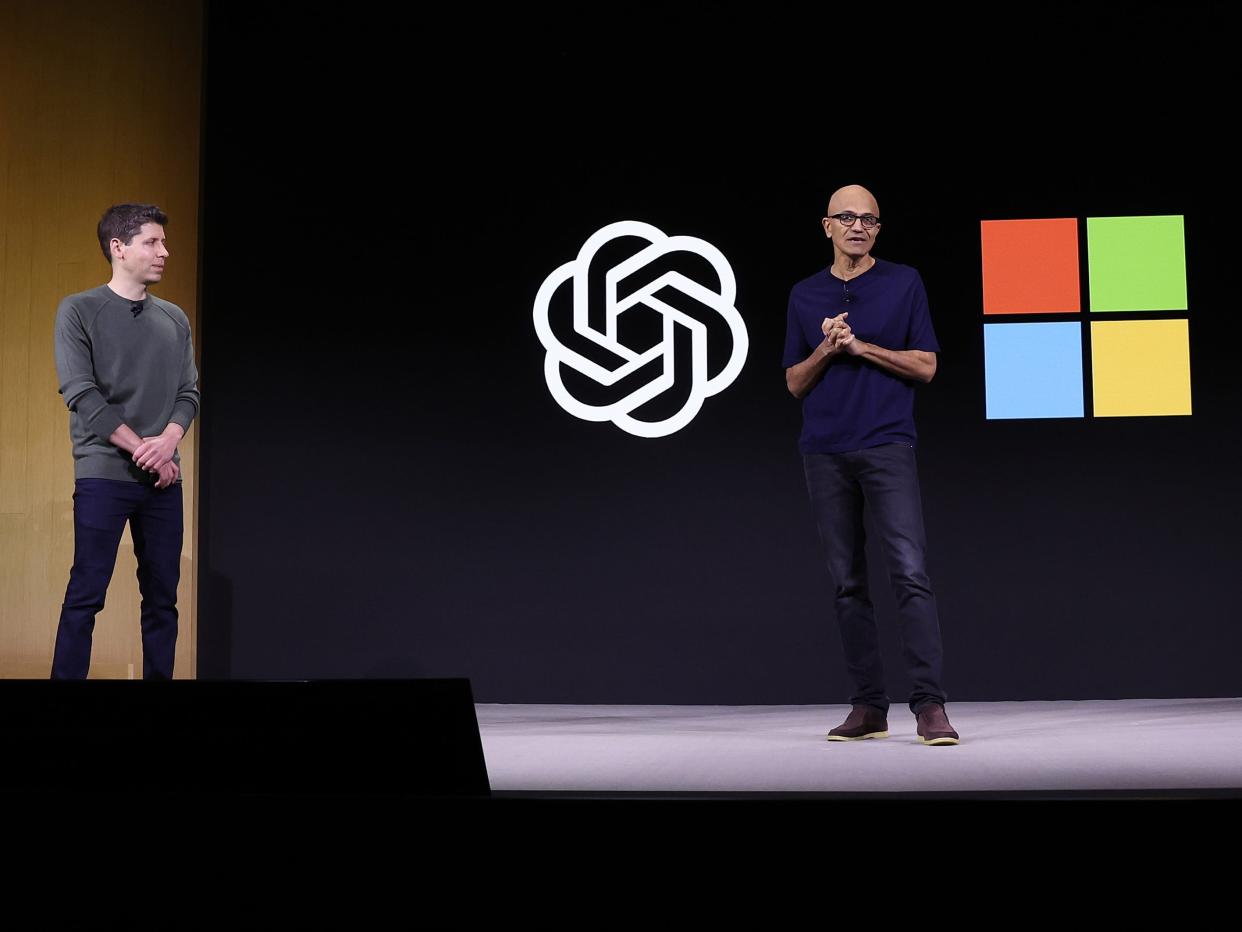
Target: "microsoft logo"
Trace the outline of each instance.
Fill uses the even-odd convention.
[[[1088,385],[1093,417],[1191,415],[1191,397],[1183,216],[1166,216],[1085,218],[1086,288],[1082,285],[1079,218],[981,221],[984,317],[1020,318],[984,324],[986,419],[1084,418]],[[1081,308],[1084,291],[1089,307],[1085,316]]]

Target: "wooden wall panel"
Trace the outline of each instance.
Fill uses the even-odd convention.
[[[73,473],[67,410],[58,391],[51,334],[57,305],[62,296],[107,282],[110,273],[93,232],[100,215],[112,202],[157,202],[170,216],[167,232],[171,254],[165,279],[152,292],[184,308],[197,335],[199,169],[203,10],[199,1],[154,6],[125,0],[109,4],[54,0],[40,4],[0,4],[0,676],[44,677],[49,673],[56,626],[73,553]],[[92,677],[141,676],[138,596],[132,543],[126,531],[105,609],[97,620]],[[182,618],[175,675],[192,678],[195,669],[196,427],[181,443],[186,524],[178,602]]]

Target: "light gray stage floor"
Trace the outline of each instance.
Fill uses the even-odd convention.
[[[952,703],[946,708],[963,741],[959,746],[931,747],[917,743],[914,718],[903,704],[889,709],[890,738],[828,743],[824,735],[846,717],[848,706],[733,706],[477,705],[477,716],[493,792],[720,793],[914,793],[918,792],[1220,790],[1242,789],[1242,699],[1162,699],[1158,700]]]

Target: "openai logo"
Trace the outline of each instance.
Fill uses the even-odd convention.
[[[749,338],[735,303],[736,284],[732,269],[720,251],[706,241],[690,236],[668,236],[652,225],[636,221],[621,221],[604,227],[587,239],[576,257],[549,274],[538,291],[533,310],[536,333],[546,351],[544,373],[550,393],[565,411],[586,421],[610,422],[632,435],[650,438],[668,436],[686,426],[698,413],[705,399],[726,389],[743,369]],[[657,420],[634,416],[635,411],[676,386],[675,345],[684,347],[680,355],[684,366],[687,335],[689,348],[689,394],[676,412]],[[576,397],[565,385],[566,369],[578,374],[578,385],[617,386],[624,396],[591,403]],[[628,346],[619,336],[631,329],[621,315],[627,313],[656,337],[655,345]],[[709,287],[668,266],[679,265],[706,270],[705,261],[718,279]],[[713,328],[717,331],[711,343],[715,348],[727,337],[731,348],[723,368],[720,359],[709,360],[709,330]],[[568,313],[551,316],[563,338],[558,338],[550,321],[550,307],[572,312],[572,334]],[[622,248],[632,242],[639,248],[630,254]],[[636,375],[649,367],[649,379]],[[571,290],[558,294],[568,282]]]

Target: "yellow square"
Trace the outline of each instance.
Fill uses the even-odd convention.
[[[1162,319],[1157,320],[1091,321],[1091,343],[1094,413],[1098,417],[1191,415],[1191,400],[1188,319]]]

